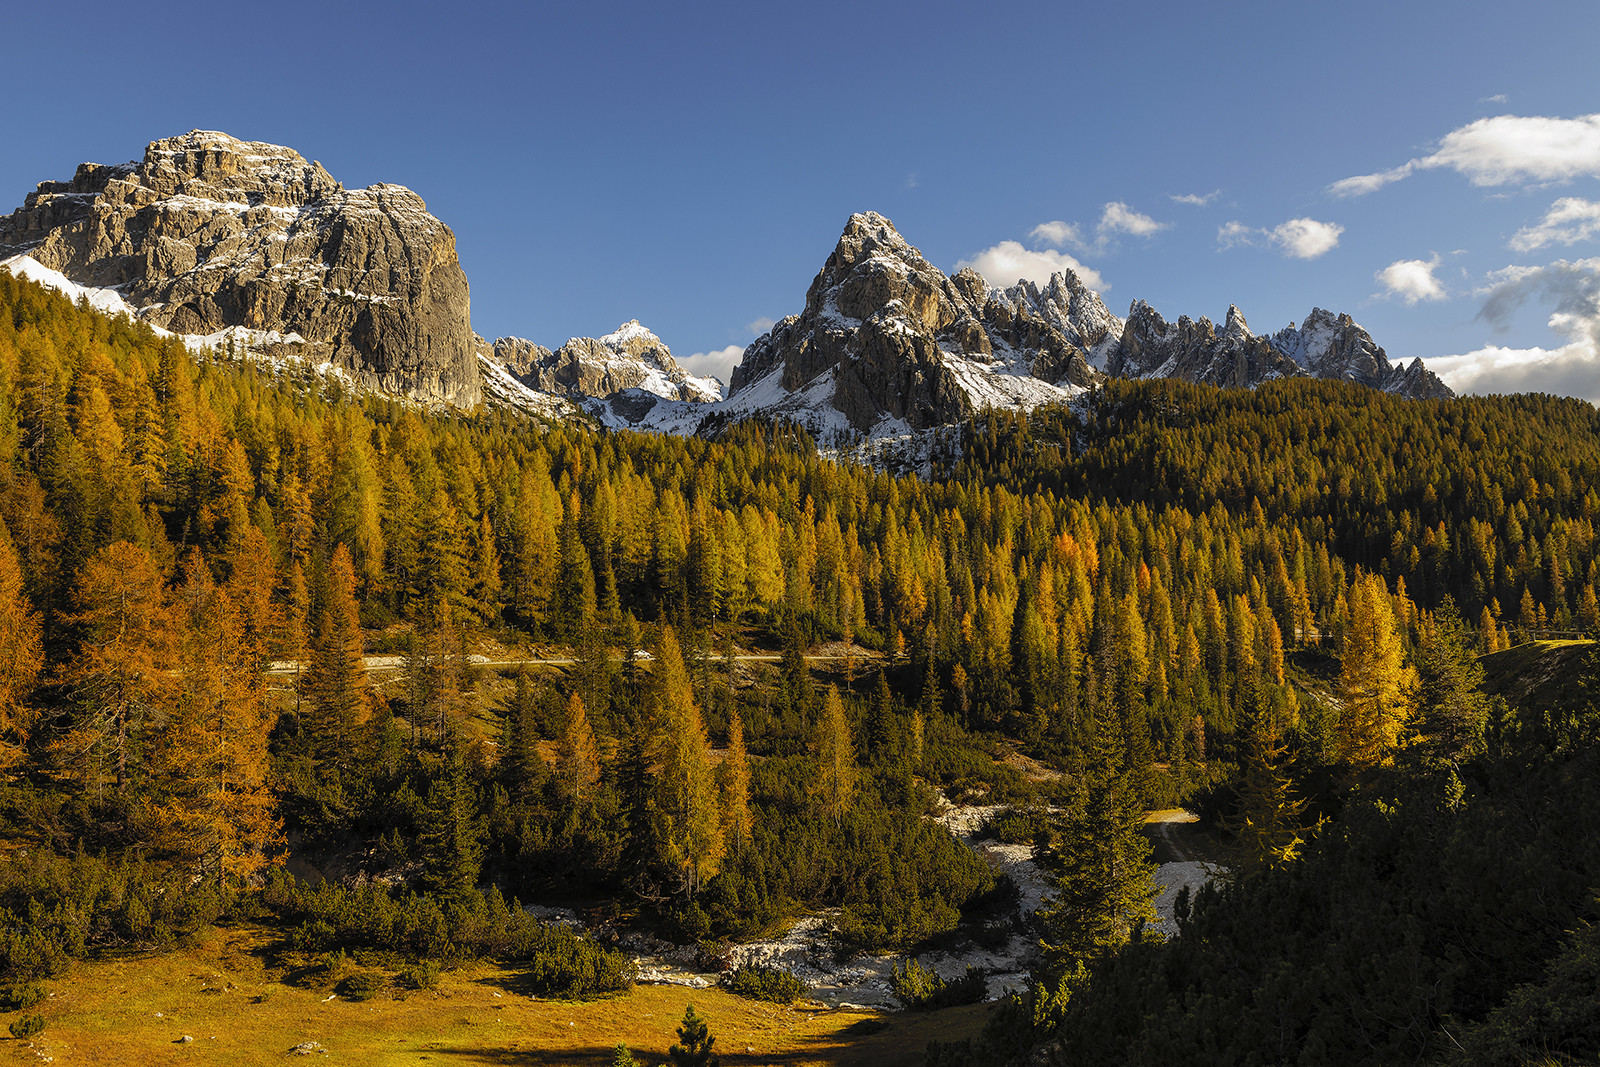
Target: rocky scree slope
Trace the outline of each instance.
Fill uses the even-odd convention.
[[[43,182],[18,211],[0,219],[0,260],[23,254],[82,286],[116,290],[144,321],[179,334],[206,335],[233,327],[293,336],[296,357],[341,369],[359,386],[420,401],[471,408],[481,398],[481,379],[470,323],[468,283],[456,256],[454,235],[410,189],[388,183],[348,191],[323,168],[288,148],[199,130],[149,144],[142,160],[115,166],[83,163],[69,182]]]

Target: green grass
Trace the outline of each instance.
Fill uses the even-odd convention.
[[[926,1042],[971,1036],[983,1025],[991,1006],[977,1005],[918,1015],[844,1011],[808,1011],[739,998],[719,990],[645,985],[623,996],[584,1002],[535,1000],[519,993],[516,968],[482,964],[444,973],[436,990],[395,992],[361,1003],[283,982],[269,965],[274,933],[256,927],[212,930],[188,946],[165,953],[85,962],[47,983],[51,995],[32,1010],[44,1016],[47,1029],[31,1041],[0,1040],[0,1063],[67,1063],[97,1065],[206,1063],[226,1067],[282,1061],[290,1047],[314,1040],[327,1050],[327,1061],[368,1065],[609,1065],[617,1042],[627,1043],[644,1063],[661,1063],[689,1002],[708,1020],[724,1064],[733,1067],[763,1064],[891,1067],[921,1065]]]

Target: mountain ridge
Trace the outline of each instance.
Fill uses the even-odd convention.
[[[1205,316],[1169,321],[1142,299],[1121,319],[1073,271],[999,287],[968,267],[947,276],[875,211],[851,214],[833,251],[808,287],[803,310],[780,321],[746,348],[727,385],[687,373],[660,338],[634,320],[601,337],[574,337],[555,350],[513,335],[488,341],[472,332],[467,281],[456,256],[453,234],[412,191],[390,183],[348,191],[320,165],[285,147],[199,130],[149,144],[142,160],[117,165],[81,164],[70,181],[44,181],[12,215],[0,217],[0,260],[38,278],[57,278],[155,326],[216,348],[229,343],[341,375],[357,387],[429,404],[510,406],[555,419],[585,414],[610,427],[697,434],[746,418],[788,419],[835,443],[924,434],[990,408],[1020,410],[1069,400],[1106,379],[1160,377],[1246,388],[1284,377],[1337,378],[1417,399],[1454,395],[1419,359],[1398,366],[1351,317],[1314,307],[1303,323],[1258,336],[1233,304],[1220,327]]]

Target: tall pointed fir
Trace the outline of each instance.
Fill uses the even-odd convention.
[[[750,773],[742,719],[737,709],[732,708],[729,715],[727,756],[717,769],[717,784],[723,800],[724,813],[723,826],[724,839],[730,853],[737,853],[749,839],[751,830],[751,815],[749,801]]]
[[[1453,764],[1474,750],[1481,742],[1488,713],[1488,699],[1480,689],[1485,673],[1475,654],[1474,635],[1457,612],[1453,599],[1447,595],[1437,610],[1425,618],[1416,658],[1416,680],[1407,693],[1411,725],[1419,736],[1423,750],[1430,758]]]
[[[1049,831],[1051,865],[1058,871],[1054,894],[1037,913],[1045,931],[1043,942],[1047,969],[1055,977],[1074,971],[1079,963],[1094,963],[1113,952],[1156,916],[1153,902],[1156,892],[1149,843],[1142,831],[1144,812],[1130,773],[1123,763],[1126,748],[1116,713],[1103,709],[1092,718],[1087,765],[1064,812],[1053,818]]]
[[[423,886],[450,899],[463,900],[474,892],[482,864],[484,826],[478,810],[477,796],[459,737],[452,735],[446,738],[442,774],[431,783],[418,839],[419,849],[423,863]]]
[[[1252,684],[1244,698],[1245,715],[1241,727],[1239,776],[1236,782],[1237,810],[1223,820],[1223,828],[1235,835],[1244,854],[1240,873],[1286,866],[1299,856],[1307,831],[1302,818],[1306,802],[1295,797],[1287,747],[1283,738],[1283,726],[1269,691],[1261,684]]]
[[[525,670],[519,670],[516,675],[513,695],[506,712],[500,747],[502,778],[511,794],[520,798],[530,797],[545,779],[545,764],[538,751],[539,727],[538,697]]]

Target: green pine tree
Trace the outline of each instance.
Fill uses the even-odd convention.
[[[679,1042],[670,1047],[668,1053],[675,1067],[720,1067],[720,1060],[713,1050],[715,1038],[710,1032],[704,1019],[697,1015],[692,1004],[687,1007],[680,1027],[677,1031]]]
[[[1039,918],[1045,929],[1044,948],[1049,972],[1056,976],[1072,971],[1079,962],[1096,962],[1117,949],[1157,916],[1152,902],[1156,894],[1149,843],[1142,831],[1143,811],[1129,771],[1121,765],[1126,746],[1114,713],[1095,716],[1089,763],[1066,810],[1054,820],[1049,830],[1051,861],[1059,870],[1055,895],[1040,909]]]

